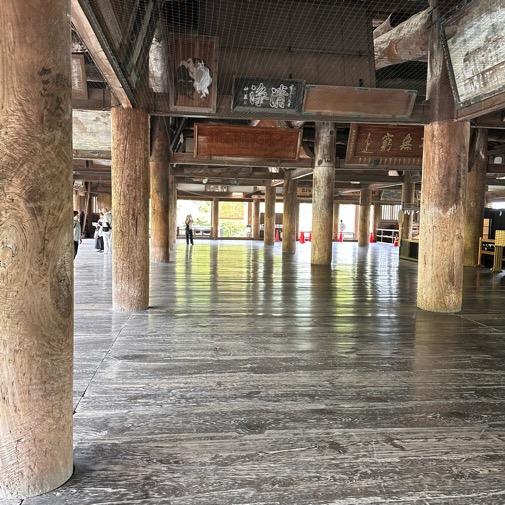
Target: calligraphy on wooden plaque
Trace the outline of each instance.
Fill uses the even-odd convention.
[[[352,123],[346,152],[345,164],[372,167],[405,166],[422,166],[424,127],[416,125],[402,126],[376,125]]]
[[[298,80],[261,78],[255,77],[239,77],[235,76],[233,83],[233,91],[232,110],[237,111],[251,111],[259,109],[275,113],[301,112],[305,85],[304,81]]]

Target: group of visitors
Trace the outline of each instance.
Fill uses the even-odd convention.
[[[110,211],[105,207],[101,209],[99,220],[93,224],[95,227],[94,240],[95,238],[95,249],[100,253],[111,254],[112,250],[112,216]],[[79,212],[74,210],[73,236],[74,246],[74,258],[76,257],[79,245],[82,244],[82,229]]]
[[[95,224],[95,228],[96,228],[94,236],[95,240],[95,249],[100,253],[111,254],[112,250],[112,239],[111,235],[112,231],[112,217],[111,212],[105,207],[100,210],[99,219]]]

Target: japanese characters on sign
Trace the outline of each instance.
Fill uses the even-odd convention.
[[[346,163],[360,165],[374,166],[387,165],[397,165],[420,166],[422,162],[424,127],[415,125],[396,126],[357,124],[352,124],[347,150]]]
[[[305,85],[304,81],[298,80],[265,79],[254,77],[234,77],[233,92],[232,110],[244,110],[249,111],[257,109],[267,109],[274,113],[293,112],[301,112]]]

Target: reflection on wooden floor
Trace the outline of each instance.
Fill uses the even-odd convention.
[[[446,504],[505,504],[505,275],[472,269],[465,270],[464,309],[458,315],[437,315],[416,310],[417,264],[398,260],[398,250],[385,243],[359,249],[355,243],[335,243],[333,267],[310,267],[310,244],[298,245],[297,255],[282,255],[280,243],[265,250],[262,243],[201,241],[191,248],[180,242],[172,262],[165,265],[152,265],[151,307],[146,313],[124,314],[111,312],[111,256],[96,254],[86,242],[76,258],[75,455],[76,475],[58,491],[24,501],[22,505],[147,504],[193,505]]]

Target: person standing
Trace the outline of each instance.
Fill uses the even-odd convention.
[[[344,233],[346,228],[345,224],[341,218],[339,225],[338,224],[339,234],[339,239],[338,237],[339,242],[343,242],[343,233]]]
[[[105,206],[102,210],[103,215],[102,224],[102,230],[104,245],[104,254],[111,254],[112,240],[111,242],[112,224],[112,218],[111,213]]]
[[[185,224],[186,242],[188,246],[190,242],[192,246],[193,244],[194,246],[193,237],[193,219],[191,215],[192,214],[188,214],[185,220]]]
[[[73,227],[74,254],[74,260],[76,256],[78,251],[79,244],[82,244],[82,230],[80,221],[79,212],[74,210]]]
[[[102,229],[103,213],[100,212],[99,216],[99,220],[95,223],[93,223],[95,226],[95,232],[94,236],[95,240],[95,249],[97,249],[97,252],[102,253],[104,252],[104,245]]]

